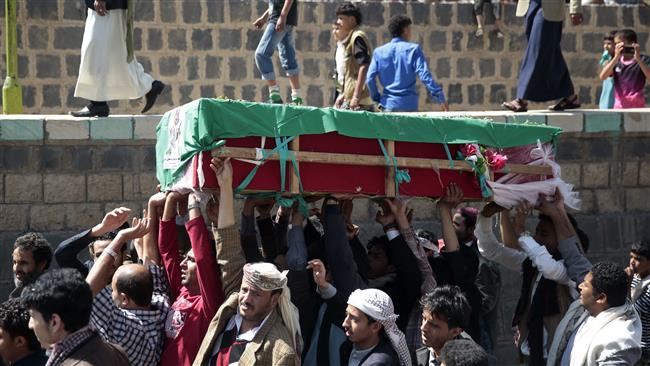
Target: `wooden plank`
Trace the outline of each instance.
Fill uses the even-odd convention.
[[[297,175],[292,163],[288,161],[288,164],[290,171],[291,182],[290,187],[290,193],[295,194],[300,194],[300,181]],[[290,149],[295,153],[299,152],[300,148],[300,136],[296,136],[290,143]],[[300,162],[298,158],[296,164],[299,169]]]
[[[345,165],[376,166],[385,166],[386,162],[384,156],[365,155],[299,151],[294,153],[298,162],[309,163],[338,164]],[[433,168],[463,171],[472,171],[471,167],[465,160],[454,160],[454,166],[450,168],[448,159],[433,159],[406,157],[396,157],[398,168],[408,168],[431,169]],[[552,175],[552,168],[549,166],[532,166],[520,164],[507,164],[501,172],[536,175]],[[213,151],[213,156],[217,156],[226,157],[255,160],[256,156],[256,148],[224,147]],[[279,160],[278,154],[274,154],[266,159],[269,160]],[[267,154],[271,150],[264,150]]]
[[[396,175],[394,164],[393,166],[392,161],[387,164],[384,156],[384,164],[386,165],[385,172],[386,170],[385,179],[385,195],[389,197],[395,197],[397,190],[395,179],[395,173]],[[395,145],[394,141],[388,140],[384,140],[384,146],[389,157],[393,157],[395,154]]]

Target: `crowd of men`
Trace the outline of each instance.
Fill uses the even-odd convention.
[[[521,296],[512,316],[518,359],[502,362],[536,365],[624,365],[647,364],[650,354],[650,240],[632,244],[628,268],[607,261],[592,265],[584,254],[589,241],[566,210],[561,196],[541,197],[537,204],[523,203],[511,212],[491,202],[479,210],[472,207],[456,208],[464,198],[461,189],[451,182],[436,205],[441,226],[440,240],[433,232],[413,229],[408,201],[397,199],[380,201],[376,220],[386,233],[362,244],[358,226],[351,221],[354,199],[343,196],[327,196],[308,213],[297,206],[273,209],[275,202],[268,198],[247,198],[237,225],[230,161],[214,158],[211,163],[221,190],[213,195],[200,192],[159,192],[150,197],[144,216],[127,221],[134,213],[123,207],[109,211],[100,223],[60,243],[55,250],[39,233],[29,233],[16,239],[13,252],[14,291],[0,307],[0,356],[11,365],[381,365],[494,365],[495,326],[493,314],[500,297],[499,265],[522,273]],[[524,229],[533,209],[540,213],[534,235]],[[87,249],[91,259],[83,264],[77,257]],[[495,217],[499,216],[499,239],[495,233]],[[53,256],[60,269],[49,269]]]

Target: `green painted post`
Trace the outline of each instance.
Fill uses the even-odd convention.
[[[2,104],[3,114],[18,114],[22,113],[22,94],[21,87],[18,82],[17,73],[17,35],[16,31],[17,17],[16,12],[17,0],[5,0],[6,11],[5,12],[5,33],[6,55],[7,75],[3,85],[2,94],[3,102]]]

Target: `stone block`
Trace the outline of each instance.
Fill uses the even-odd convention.
[[[35,116],[25,115],[18,117],[9,115],[0,119],[0,141],[21,140],[27,141],[30,140],[43,140],[43,121],[42,116]]]
[[[457,15],[457,19],[456,24],[467,25],[472,25],[472,26],[476,24],[476,19],[474,13],[473,4],[467,3],[458,3],[456,6]],[[478,38],[477,36],[473,38]]]
[[[584,112],[585,122],[585,127],[584,131],[589,133],[596,132],[620,132],[621,128],[621,114],[616,112]]]
[[[307,58],[303,60],[303,74],[308,77],[312,77],[316,78],[320,77],[320,60],[318,59],[307,59]]]
[[[321,31],[318,35],[318,52],[329,52],[332,50],[331,46],[332,44],[331,39],[331,35],[330,31]]]
[[[137,140],[146,139],[156,139],[155,131],[157,126],[160,121],[161,117],[160,115],[140,115],[138,116],[134,116],[133,119],[134,124],[133,133],[134,134],[133,138]]]
[[[94,118],[89,120],[90,128],[90,138],[93,140],[133,139],[133,122],[131,116],[111,116],[113,117],[101,118]]]
[[[507,93],[505,85],[501,84],[491,84],[490,87],[490,93],[489,100],[491,104],[499,104],[508,99],[507,97]]]
[[[458,83],[453,83],[455,84],[449,84],[448,86],[448,90],[446,95],[448,103],[451,104],[462,104],[463,102],[462,84]]]
[[[313,37],[313,33],[310,31],[297,31],[295,38],[295,46],[297,51],[302,52],[310,52],[314,51],[313,44],[314,42]],[[260,36],[260,38],[256,37],[254,48],[250,50],[255,50],[259,41],[261,37],[261,32],[256,32],[255,34]],[[247,49],[249,49],[249,42],[252,42],[249,35],[252,32],[247,32]]]
[[[4,204],[0,206],[0,231],[19,231],[23,232],[27,229],[28,205]]]
[[[212,50],[213,46],[212,29],[193,29],[191,38],[192,42],[192,48],[195,50]]]
[[[594,213],[596,210],[596,199],[593,190],[588,190],[584,189],[579,191],[580,198],[581,200],[581,204],[580,208],[582,213]]]
[[[563,132],[582,132],[584,123],[583,118],[583,114],[579,112],[558,112],[558,113],[547,114],[547,123],[548,125],[562,128]]]
[[[301,11],[302,17],[302,23],[315,24],[319,23],[318,18],[319,20],[318,12],[319,8],[319,4],[310,2],[308,3],[302,3]]]
[[[58,20],[58,1],[27,0],[25,0],[26,8],[28,17],[33,19]]]
[[[514,52],[523,51],[525,48],[527,43],[526,36],[524,33],[508,33],[509,41],[508,47],[509,51]]]
[[[28,28],[28,42],[29,48],[36,50],[39,49],[46,49],[49,42],[49,38],[48,27],[32,26]]]
[[[243,85],[241,91],[241,97],[243,100],[252,101],[256,101],[257,97],[257,89],[256,85]]]
[[[5,203],[20,203],[37,202],[42,200],[43,194],[42,176],[39,174],[5,174]]]
[[[235,93],[236,89],[234,86],[230,85],[224,85],[222,89],[223,92],[222,95],[230,99],[234,99],[236,98]]]
[[[640,167],[638,172],[638,176],[639,178],[638,182],[640,186],[650,186],[650,162],[646,161],[641,161],[640,163]]]
[[[623,114],[624,124],[624,130],[627,132],[646,132],[650,131],[650,113],[646,112],[626,112]]]
[[[140,167],[139,171],[143,172],[148,171],[156,172],[156,158],[155,145],[145,146],[140,149],[140,154],[141,158]]]
[[[64,165],[64,157],[63,159],[64,150],[63,148],[54,146],[41,146],[38,150],[38,171],[40,172],[58,170],[62,169]]]
[[[198,80],[199,78],[199,60],[197,56],[191,56],[186,59],[187,80],[189,81]]]
[[[147,31],[147,49],[150,51],[156,51],[162,49],[163,45],[162,34],[162,30],[158,28],[149,28]]]
[[[584,155],[583,153],[584,147],[580,139],[576,139],[570,138],[560,137],[559,143],[557,145],[557,158],[560,163],[562,163],[565,161],[578,160],[582,160]]]
[[[429,33],[429,41],[428,45],[430,51],[440,51],[446,49],[447,41],[446,32],[440,31],[433,31]]]
[[[639,19],[639,23],[642,25],[646,26],[650,26],[650,9],[649,7],[639,6],[639,7],[635,9],[638,11]]]
[[[64,0],[63,5],[63,19],[68,20],[72,20],[76,21],[83,20],[86,14],[86,8],[84,3],[77,0]]]
[[[172,23],[176,22],[176,12],[177,14],[176,5],[180,3],[176,1],[159,1],[158,5],[160,9],[160,19],[165,23]],[[223,8],[216,6],[209,6],[208,9],[213,8],[220,14],[223,14]]]
[[[504,50],[504,38],[498,38],[496,34],[491,32],[487,32],[488,44],[488,50],[492,52],[500,52]]]
[[[309,85],[307,89],[307,100],[306,100],[308,105],[317,106],[322,106],[326,105],[323,90],[322,92],[322,87],[314,85]]]
[[[595,189],[594,192],[596,197],[597,207],[597,211],[600,213],[609,213],[622,212],[624,209],[624,191],[615,189]]]
[[[576,46],[576,34],[574,33],[563,33],[562,36],[561,43],[561,47],[563,52],[576,52],[577,47]]]
[[[592,57],[587,58],[572,58],[568,60],[568,65],[572,76],[586,78],[592,78],[598,75],[599,71],[599,67],[597,58]]]
[[[118,174],[89,174],[87,177],[87,200],[91,202],[110,201],[119,201],[123,199],[122,188],[122,177]]]
[[[482,84],[473,84],[468,86],[468,97],[470,105],[482,105],[484,102],[484,96],[485,92],[484,87]]]
[[[23,171],[28,172],[35,169],[34,165],[30,164],[33,155],[31,147],[21,146],[3,146],[0,150],[0,172],[15,171]]]
[[[182,85],[178,87],[178,88],[180,96],[180,104],[185,104],[190,102],[194,99],[192,96],[193,89],[193,85]]]
[[[437,60],[436,65],[435,77],[439,79],[445,78],[449,78],[451,73],[450,70],[451,68],[450,63],[450,59],[446,57]]]
[[[85,203],[77,204],[72,203],[63,205],[64,206],[66,227],[71,230],[79,230],[86,229],[100,223],[104,216],[103,204],[97,203]]]
[[[65,209],[64,205],[31,205],[29,208],[29,226],[30,230],[39,231],[57,231],[63,229],[65,226]]]
[[[42,78],[58,78],[60,75],[61,66],[60,61],[60,57],[56,55],[36,55],[36,75],[39,79]]]
[[[433,200],[426,198],[415,198],[409,203],[409,207],[413,209],[413,220],[428,220],[434,218],[434,215],[437,216],[436,206]],[[375,211],[371,213],[370,218],[374,219]],[[376,206],[375,204],[371,206]]]
[[[77,50],[81,48],[82,39],[84,30],[83,27],[55,27],[54,30],[54,41],[53,43],[54,49],[61,50]]]
[[[374,27],[383,26],[388,23],[387,20],[384,20],[384,5],[379,2],[364,2],[356,4],[363,15],[363,24],[367,26]]]
[[[589,149],[589,153],[588,157],[591,159],[600,161],[607,160],[613,160],[613,148],[611,140],[606,138],[596,138],[590,140],[588,144]]]
[[[72,174],[45,174],[43,177],[44,202],[47,203],[72,202],[82,202],[86,201],[86,178],[84,175]]]
[[[149,21],[154,21],[154,0],[140,0],[135,2],[134,15],[134,22]]]
[[[531,123],[536,124],[546,124],[546,115],[540,114],[520,114],[516,114],[508,115],[507,118],[508,123],[518,123],[522,124],[523,123],[527,124]]]
[[[92,170],[94,166],[93,159],[94,149],[90,147],[84,146],[74,146],[70,148],[69,157],[70,155],[70,166],[73,170],[81,172]]]
[[[208,23],[215,24],[220,24],[224,23],[225,17],[225,11],[224,6],[207,6]],[[222,0],[221,4],[225,3]]]
[[[229,81],[237,81],[246,79],[247,68],[246,67],[246,59],[242,57],[229,57]]]
[[[479,69],[480,77],[483,78],[487,77],[491,77],[495,75],[495,60],[493,59],[481,58],[479,61]]]
[[[436,18],[436,25],[444,27],[450,25],[453,18],[453,4],[437,3],[434,6]]]
[[[464,32],[453,32],[451,41],[452,45],[452,51],[455,51],[459,52],[463,50],[462,41],[464,36]]]
[[[561,165],[561,175],[562,179],[568,183],[573,184],[575,188],[579,188],[581,183],[581,165],[577,163],[566,163]]]
[[[389,6],[389,16],[392,17],[396,15],[406,15],[407,11],[406,6],[406,4],[400,3],[390,3]]]
[[[172,50],[184,51],[187,50],[186,29],[170,29],[167,34],[168,48]],[[190,1],[191,4],[195,2]]]
[[[159,71],[161,76],[176,76],[180,69],[180,58],[176,56],[167,56],[159,58]]]
[[[605,162],[603,163],[586,163],[582,165],[582,186],[588,188],[603,188],[609,186],[609,175],[610,171],[609,167],[609,163]]]
[[[595,7],[596,17],[596,23],[597,27],[619,27],[620,23],[618,22],[617,15],[619,6],[599,6]]]
[[[457,61],[456,78],[470,78],[474,76],[474,67],[473,58],[459,58]]]
[[[205,59],[205,75],[207,79],[217,79],[221,77],[221,64],[222,58],[220,57],[207,55]]]
[[[241,29],[229,29],[221,28],[219,31],[219,48],[223,50],[230,50],[234,51],[240,49],[242,44],[241,33]]]
[[[0,176],[0,203],[4,203],[5,202],[4,195],[4,177],[1,173]]]
[[[214,85],[202,85],[200,88],[200,97],[205,98],[213,98],[216,96],[215,91]]]
[[[22,95],[23,107],[31,108],[35,106],[35,102],[36,88],[33,86],[22,86]]]
[[[509,59],[503,58],[505,59],[501,59],[500,66],[500,76],[503,78],[510,78],[512,75],[512,71],[513,65],[511,60]]]
[[[466,47],[467,51],[480,51],[484,49],[484,38],[486,37],[477,37],[470,34],[467,38],[467,43]]]
[[[132,170],[134,166],[134,161],[137,150],[133,147],[119,146],[121,147],[110,147],[103,149],[96,149],[99,156],[100,166],[100,171],[109,170],[118,170],[123,172]]]
[[[410,2],[411,12],[413,23],[416,25],[423,25],[428,26],[430,23],[430,10],[433,6],[427,3]]]
[[[582,51],[586,53],[602,53],[603,47],[603,34],[599,33],[587,33],[582,35]]]
[[[252,19],[252,6],[251,8],[252,3],[251,1],[232,0],[228,1],[229,5],[230,15],[230,22],[248,22]]]
[[[45,116],[45,128],[46,138],[49,140],[86,140],[90,138],[89,129],[89,124],[88,120],[80,118],[76,118],[69,116],[57,115]]]
[[[30,59],[27,56],[23,55],[18,55],[18,73],[19,79],[23,79],[27,77],[29,74],[30,63]],[[4,61],[2,65],[3,71],[3,75],[6,75],[6,71],[4,68]],[[3,52],[3,56],[4,58],[4,54]]]
[[[191,24],[199,23],[201,21],[201,17],[202,9],[201,2],[197,1],[181,1],[182,10],[183,22]],[[223,11],[223,6],[214,6],[221,8]]]
[[[73,77],[77,77],[79,72],[80,56],[78,55],[66,55],[65,57],[66,71],[67,76]]]
[[[617,187],[621,185],[626,186],[637,186],[639,179],[639,162],[633,161],[627,162],[620,162],[611,164],[611,183],[612,187]]]
[[[599,217],[599,222],[601,230],[604,246],[605,252],[615,252],[622,247],[622,225],[622,221],[620,216],[612,216],[608,215]]]
[[[624,152],[624,158],[627,160],[634,158],[645,158],[650,156],[650,139],[646,138],[627,138],[623,144]]]
[[[650,188],[625,188],[626,206],[626,211],[646,211],[650,210],[650,200],[647,198],[650,197]],[[647,225],[647,222],[644,224]]]
[[[42,85],[42,92],[43,100],[42,107],[61,107],[61,97],[60,93],[61,85],[57,84]]]

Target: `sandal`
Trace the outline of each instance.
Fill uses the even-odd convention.
[[[571,109],[576,109],[581,107],[581,105],[578,101],[578,96],[574,94],[574,95],[567,97],[562,98],[559,102],[554,105],[549,106],[549,110],[556,111],[561,111]]]
[[[522,99],[518,98],[511,101],[502,103],[502,107],[516,113],[521,112],[527,112],[527,102]]]

